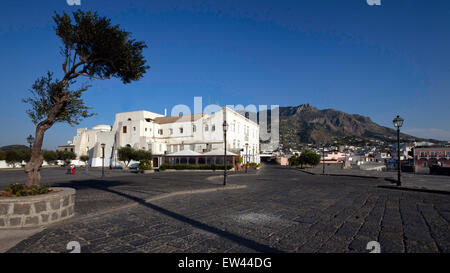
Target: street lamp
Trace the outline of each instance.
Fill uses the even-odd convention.
[[[397,128],[397,154],[398,158],[397,167],[398,175],[397,186],[401,186],[401,171],[400,148],[400,127],[402,127],[404,121],[405,120],[398,115],[397,116],[393,121],[394,126]]]
[[[245,144],[246,148],[246,155],[245,153],[246,160],[246,164],[245,173],[247,173],[247,170],[249,166],[248,161],[249,161],[248,152],[248,143]]]
[[[325,173],[325,146],[323,143],[322,150],[322,158],[323,176]]]
[[[27,137],[27,142],[29,143],[30,149],[30,153],[31,155],[32,145],[35,139],[34,138],[31,134]]]
[[[228,125],[225,118],[225,108],[224,110],[224,119],[223,124],[224,142],[224,180],[223,184],[225,187],[226,183],[227,171],[226,157],[227,143],[226,138],[228,127]]]
[[[104,166],[105,150],[105,144],[103,143],[101,144],[102,150],[102,178],[104,178]]]

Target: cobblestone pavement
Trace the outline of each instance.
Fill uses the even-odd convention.
[[[402,187],[416,189],[424,189],[440,191],[445,191],[450,193],[450,176],[421,174],[410,173],[402,172]],[[397,179],[397,171],[375,171],[356,169],[342,169],[335,164],[331,164],[325,167],[325,173],[328,175],[339,175],[362,176],[375,177],[386,178],[393,183],[395,183]],[[323,169],[321,165],[320,165],[315,168],[305,170],[311,173],[318,174],[323,174]]]
[[[50,184],[55,183],[73,181],[79,181],[93,179],[100,179],[102,175],[102,171],[101,168],[89,168],[89,171],[86,173],[84,168],[76,167],[76,175],[67,174],[67,168],[63,167],[46,167],[41,169],[41,182]],[[7,186],[14,183],[26,183],[26,175],[23,168],[19,169],[19,168],[14,170],[10,169],[8,170],[4,170],[0,169],[0,190]],[[104,173],[105,177],[109,178],[112,177],[116,177],[131,176],[133,170],[126,172],[120,169],[115,169],[109,170],[109,168],[105,168]]]
[[[365,247],[369,241],[378,241],[381,245],[381,252],[450,252],[450,200],[449,195],[384,189],[376,186],[387,182],[376,179],[345,177],[313,176],[294,170],[266,164],[257,174],[238,175],[229,177],[229,183],[248,186],[243,189],[177,196],[146,203],[137,186],[134,192],[131,184],[127,190],[104,187],[97,190],[136,202],[137,205],[94,215],[82,214],[70,221],[54,225],[11,248],[8,252],[65,252],[68,241],[79,241],[82,252],[181,252],[186,253],[211,252],[368,252]],[[165,173],[161,178],[192,184],[199,183],[207,184],[214,181],[206,180],[207,175]]]

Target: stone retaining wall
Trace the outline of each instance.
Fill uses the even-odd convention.
[[[0,229],[11,228],[34,227],[45,225],[63,220],[74,216],[75,190],[71,188],[51,188],[60,191],[53,193],[33,196],[21,197],[0,197]]]

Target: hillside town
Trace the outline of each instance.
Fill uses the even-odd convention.
[[[313,144],[307,144],[304,149],[309,149],[315,152],[321,156],[321,164],[332,165],[336,168],[347,169],[357,169],[371,171],[391,171],[397,169],[398,159],[397,145],[367,145],[363,146],[343,145],[318,146]],[[450,145],[437,144],[430,142],[410,142],[410,143],[400,143],[400,154],[401,168],[402,172],[408,172],[424,174],[437,174],[436,169],[450,167]],[[288,149],[288,152],[274,152],[278,163],[284,165],[288,165],[290,157],[294,155],[301,155],[302,150]],[[269,152],[265,151],[266,155]]]

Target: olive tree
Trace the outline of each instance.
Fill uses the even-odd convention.
[[[131,39],[130,33],[121,29],[119,25],[112,25],[111,20],[105,17],[101,17],[95,12],[78,10],[71,15],[64,13],[53,16],[56,34],[62,40],[61,54],[63,58],[61,69],[62,68],[63,75],[61,79],[55,78],[53,73],[49,72],[44,76],[36,80],[30,91],[32,95],[23,101],[31,106],[26,112],[36,126],[34,143],[32,147],[31,158],[25,168],[27,175],[27,186],[38,184],[40,179],[40,169],[43,163],[42,146],[45,132],[57,122],[65,122],[72,126],[78,124],[83,119],[93,115],[83,101],[82,94],[90,87],[84,83],[77,82],[81,78],[106,80],[112,77],[118,78],[125,84],[141,79],[148,68],[142,52],[146,46],[144,42]]]

